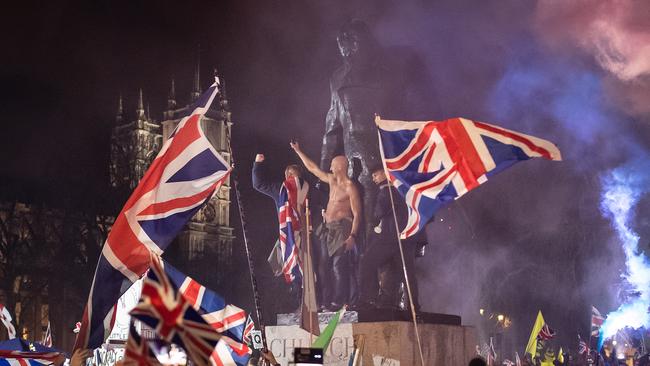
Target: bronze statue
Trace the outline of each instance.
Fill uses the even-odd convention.
[[[377,44],[366,24],[359,20],[355,20],[343,27],[337,38],[338,47],[344,63],[334,72],[330,81],[331,105],[326,118],[326,126],[323,142],[320,167],[327,171],[333,157],[337,155],[345,155],[350,162],[359,161],[361,170],[358,179],[362,187],[364,207],[373,207],[377,191],[371,177],[372,171],[381,165],[376,127],[374,123],[374,115],[381,112],[381,107],[387,104],[387,95],[386,74],[379,61]],[[372,212],[364,212],[366,232],[370,229],[368,225]]]

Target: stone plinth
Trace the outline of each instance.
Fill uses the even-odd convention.
[[[346,314],[345,321],[339,324],[329,347],[325,352],[325,365],[336,366],[347,366],[350,354],[354,351],[354,345],[363,343],[363,365],[402,366],[414,366],[420,364],[413,323],[408,320],[408,314],[404,312],[389,312],[385,311],[363,312],[356,314]],[[466,365],[475,354],[476,336],[474,327],[461,326],[461,317],[442,314],[430,314],[422,313],[418,325],[426,365]],[[308,347],[315,338],[295,324],[290,317],[278,318],[278,323],[283,325],[265,327],[268,345],[283,366],[287,366],[292,359],[293,347]],[[331,314],[319,314],[320,328],[325,328]]]
[[[363,365],[408,366],[420,364],[417,343],[412,322],[398,321],[389,321],[387,322],[357,323],[353,325],[353,334],[357,342],[363,342]],[[475,354],[476,337],[474,328],[465,326],[437,324],[418,324],[425,362],[425,365],[466,365]]]

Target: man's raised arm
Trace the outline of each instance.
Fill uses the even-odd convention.
[[[298,142],[290,142],[291,147],[297,154],[309,172],[313,174],[322,181],[329,184],[329,174],[320,169],[318,165],[312,160],[302,151]]]

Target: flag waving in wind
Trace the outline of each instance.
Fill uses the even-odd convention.
[[[537,157],[541,157],[552,160],[561,160],[561,154],[555,145],[548,141],[491,125],[462,118],[456,118],[443,121],[413,122],[381,120],[378,116],[376,122],[379,129],[382,155],[389,179],[406,201],[409,211],[408,222],[401,234],[402,239],[412,236],[423,228],[442,205],[461,196],[482,184],[490,177],[519,161]]]
[[[205,287],[190,277],[182,273],[168,263],[163,262],[165,272],[171,281],[179,290],[182,295],[203,318],[206,322],[212,326],[221,336],[217,345],[211,356],[213,365],[236,365],[243,366],[247,364],[252,352],[245,340],[246,316],[245,311],[233,305],[226,304],[224,299],[216,293]]]
[[[74,348],[96,348],[108,337],[115,319],[115,305],[120,296],[137,280],[149,269],[151,252],[159,256],[173,240],[186,223],[213,195],[230,172],[229,165],[209,141],[204,129],[202,117],[209,109],[218,93],[218,79],[192,106],[190,115],[182,119],[149,168],[117,217],[102,250]]]
[[[162,260],[153,253],[151,267],[143,282],[141,298],[135,308],[130,312],[131,316],[139,320],[154,330],[157,337],[169,343],[173,343],[184,348],[189,358],[198,366],[204,366],[210,364],[210,357],[222,336],[199,314],[168,276],[163,267]]]

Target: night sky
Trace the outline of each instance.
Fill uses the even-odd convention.
[[[619,1],[615,7],[607,2],[501,1],[238,1],[98,1],[22,2],[5,7],[0,25],[3,48],[0,71],[0,186],[2,198],[55,204],[63,195],[82,206],[87,198],[99,194],[108,184],[109,139],[120,93],[127,111],[135,111],[138,89],[142,88],[153,119],[161,120],[171,79],[175,78],[178,103],[188,102],[193,72],[200,54],[201,87],[209,86],[213,67],[222,74],[233,114],[234,151],[245,203],[249,208],[251,240],[260,250],[261,264],[276,235],[272,202],[251,189],[249,168],[256,152],[264,152],[280,178],[281,166],[296,159],[288,149],[288,140],[298,138],[311,156],[317,159],[329,100],[328,77],[340,63],[335,40],[337,31],[348,19],[359,18],[368,23],[390,60],[408,60],[398,72],[409,72],[427,85],[422,97],[431,102],[424,119],[442,119],[459,116],[492,123],[554,141],[564,154],[565,162],[533,161],[520,163],[443,210],[428,228],[430,243],[427,256],[418,261],[422,306],[428,311],[460,313],[465,323],[482,326],[479,307],[512,315],[514,342],[524,344],[538,308],[566,343],[574,348],[576,330],[587,336],[590,305],[597,305],[603,313],[619,306],[623,255],[613,230],[600,210],[601,180],[613,167],[628,166],[627,174],[644,176],[650,172],[626,162],[645,159],[650,141],[650,9],[647,2]],[[646,248],[650,241],[650,199],[642,195],[633,224]],[[263,287],[281,286],[264,273]],[[241,286],[247,286],[247,273],[243,268]]]

